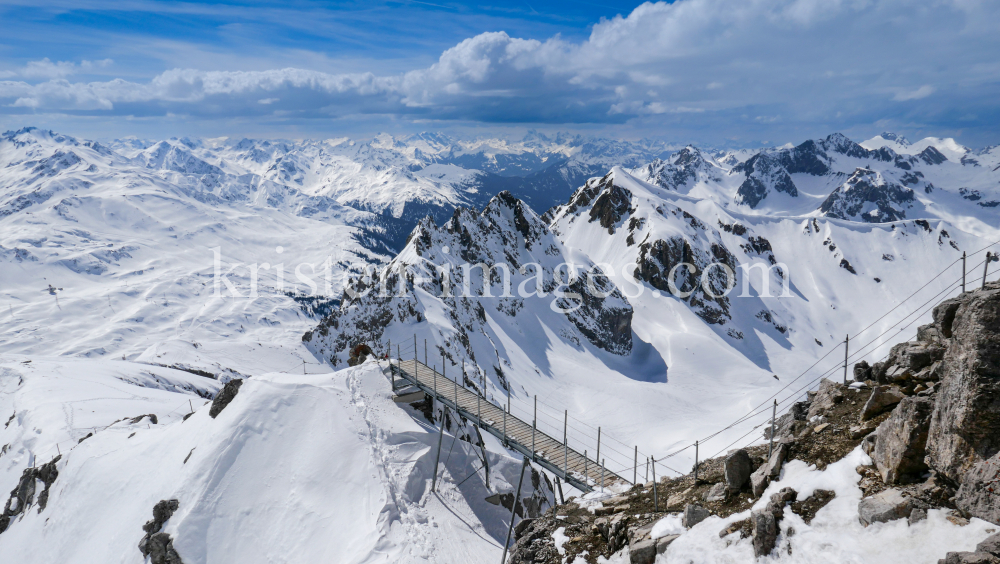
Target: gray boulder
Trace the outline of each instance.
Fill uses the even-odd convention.
[[[915,505],[914,500],[895,489],[889,489],[870,497],[862,499],[859,505],[859,519],[862,525],[867,526],[877,522],[886,522],[909,517]]]
[[[860,421],[863,422],[873,418],[883,413],[898,404],[905,396],[898,388],[886,386],[876,386],[873,390],[869,398],[863,407],[860,416]]]
[[[692,504],[688,504],[684,510],[682,518],[682,525],[686,528],[690,528],[705,520],[711,515],[710,511],[698,505]]]
[[[724,483],[717,483],[705,494],[704,499],[707,502],[716,502],[725,501],[728,496],[728,486]]]
[[[629,546],[629,560],[630,564],[653,564],[657,555],[664,553],[669,545],[681,535],[669,535],[656,539],[651,538],[651,533],[656,521],[639,528],[631,530],[629,534],[631,539]]]
[[[970,292],[939,304],[934,310],[934,323],[947,340],[948,348],[942,360],[942,374],[928,436],[927,447],[928,462],[937,471],[954,482],[962,484],[965,473],[1000,451],[1000,347],[997,342],[1000,331],[1000,284],[989,283],[986,290]]]
[[[752,462],[748,453],[744,449],[739,449],[726,456],[724,463],[724,471],[726,483],[730,491],[734,493],[739,492],[749,479],[753,470],[752,466]]]
[[[770,482],[770,478],[767,469],[767,465],[763,465],[752,473],[750,480],[752,493],[753,497],[758,498],[763,494]]]
[[[970,515],[1000,525],[1000,454],[979,463],[966,473],[955,496],[955,503],[958,508]]]
[[[766,510],[754,510],[751,515],[752,536],[752,540],[755,556],[759,558],[770,554],[775,547],[779,530],[778,525],[778,521],[774,514]]]
[[[976,552],[983,552],[992,554],[996,556],[1000,557],[1000,533],[996,533],[979,543],[976,548]]]
[[[898,405],[887,420],[880,425],[876,432],[875,448],[871,456],[885,483],[890,484],[914,481],[927,467],[924,461],[925,449],[933,406],[933,402],[929,399],[916,397],[906,397]]]
[[[787,458],[790,448],[788,443],[781,442],[776,444],[775,444],[770,458],[764,465],[767,475],[772,479],[778,478],[783,464]]]

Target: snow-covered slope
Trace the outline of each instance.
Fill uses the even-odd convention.
[[[20,562],[143,563],[138,545],[156,502],[176,498],[179,507],[163,528],[185,564],[213,562],[470,562],[499,558],[510,511],[488,503],[482,472],[462,482],[476,468],[478,450],[461,440],[451,447],[434,494],[429,491],[438,432],[417,412],[393,403],[387,379],[375,362],[336,373],[316,375],[260,374],[244,383],[235,399],[214,420],[196,391],[216,389],[214,380],[120,361],[36,359],[27,364],[22,357],[0,356],[0,412],[15,414],[0,432],[0,443],[7,445],[0,459],[0,492],[13,488],[34,455],[39,465],[57,457],[55,442],[61,440],[55,481],[51,485],[45,509],[31,507],[0,534],[0,552]],[[494,442],[489,445],[492,490],[512,491],[521,465]],[[159,414],[157,420],[115,420],[147,413]],[[522,495],[535,490],[527,474]],[[193,398],[194,414],[187,418],[188,400]]]
[[[299,335],[314,322],[315,307],[328,305],[349,265],[382,261],[379,245],[366,245],[371,214],[348,208],[324,197],[307,196],[266,185],[241,184],[224,176],[209,184],[207,176],[162,169],[150,171],[100,145],[36,130],[25,130],[0,136],[0,297],[3,307],[0,352],[139,358],[163,364],[181,363],[214,373],[240,372],[262,360],[259,350],[297,344]],[[282,360],[269,356],[270,369],[281,370],[302,358],[292,353]],[[295,272],[314,282],[318,296],[296,299],[292,296],[312,289]],[[257,298],[249,298],[253,264],[257,264]],[[171,149],[169,163],[187,162]],[[185,350],[186,360],[166,351]],[[197,356],[214,356],[216,360],[196,361]],[[243,297],[235,299],[229,285]]]

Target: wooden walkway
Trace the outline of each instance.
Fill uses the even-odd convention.
[[[531,423],[523,421],[505,410],[420,362],[413,359],[400,361],[393,358],[392,364],[397,374],[407,382],[419,388],[445,405],[458,411],[461,415],[495,436],[511,448],[530,458],[533,462],[552,472],[581,491],[588,492],[599,486],[607,487],[616,482],[631,483],[610,471],[604,470],[604,483],[600,485],[602,470],[596,461],[588,459],[559,440],[534,428]]]

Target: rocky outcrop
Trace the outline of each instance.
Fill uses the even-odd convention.
[[[921,473],[928,468],[924,461],[926,444],[933,404],[929,399],[917,397],[905,397],[893,411],[889,418],[877,428],[874,450],[871,456],[885,483],[892,484],[916,481]]]
[[[629,543],[629,564],[654,564],[655,560],[658,555],[663,554],[672,542],[681,536],[679,535],[668,535],[657,538],[652,538],[652,531],[656,523],[653,522],[633,530],[631,534],[631,539]]]
[[[857,168],[844,184],[833,191],[821,205],[819,211],[825,216],[840,219],[878,223],[883,223],[905,219],[907,211],[913,207],[915,199],[913,190],[905,186],[886,180],[880,172],[867,168]]]
[[[366,361],[369,356],[373,354],[372,349],[366,344],[358,344],[351,348],[350,352],[350,356],[348,360],[348,366],[356,366],[361,364]]]
[[[751,489],[754,497],[760,497],[771,481],[779,477],[781,469],[788,455],[792,441],[791,437],[785,437],[775,444],[770,457],[766,463],[762,465],[750,475]]]
[[[233,379],[226,383],[223,388],[215,397],[212,402],[209,413],[210,417],[214,419],[228,406],[238,393],[244,381],[240,379]]]
[[[1000,453],[977,464],[965,474],[955,497],[955,503],[957,507],[966,513],[994,523],[1000,524]]]
[[[942,378],[938,391],[927,443],[928,461],[934,469],[957,483],[962,483],[965,475],[979,464],[997,454],[1000,449],[1000,283],[988,284],[986,290],[971,292],[939,304],[934,310],[934,325],[947,341],[947,350],[942,361]]]
[[[821,382],[818,391],[814,392],[809,392],[811,402],[807,414],[807,419],[809,420],[831,410],[843,401],[844,397],[844,393],[841,385],[831,380],[824,378]]]
[[[798,191],[789,173],[773,155],[761,152],[734,168],[734,172],[745,172],[746,178],[737,189],[735,197],[735,203],[755,208],[773,191],[784,193],[792,197],[798,197]]]
[[[45,509],[47,505],[50,488],[58,476],[56,465],[61,458],[61,454],[49,462],[39,467],[25,469],[16,487],[11,491],[10,496],[0,516],[0,533],[4,532],[9,526],[13,518],[24,513],[35,501],[35,497],[37,486],[37,481],[41,481],[44,485],[43,491],[38,494],[37,504],[39,513]]]
[[[172,538],[161,530],[166,521],[170,518],[179,507],[178,499],[162,500],[153,507],[153,519],[145,523],[142,528],[146,533],[138,546],[144,558],[148,557],[151,564],[184,564],[173,546]]]
[[[751,514],[752,538],[755,556],[759,558],[770,554],[775,548],[780,529],[779,524],[783,518],[785,505],[796,501],[797,493],[794,489],[787,487],[772,495],[764,509],[754,510]]]
[[[743,449],[739,449],[727,455],[724,465],[725,480],[730,493],[738,493],[748,481],[753,470],[752,463],[748,453]]]
[[[892,408],[903,400],[905,396],[898,388],[885,386],[876,386],[862,409],[860,416],[861,422],[869,420],[879,415]]]

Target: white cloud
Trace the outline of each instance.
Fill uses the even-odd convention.
[[[50,80],[63,78],[84,71],[89,71],[110,66],[114,62],[110,59],[95,61],[84,60],[79,64],[67,61],[52,62],[48,57],[37,61],[29,61],[24,67],[12,70],[0,71],[0,79],[13,78],[20,78],[28,80]]]
[[[983,115],[993,113],[999,97],[993,53],[1000,52],[1000,37],[980,22],[1000,19],[1000,3],[943,0],[914,9],[908,0],[679,0],[673,3],[642,4],[629,15],[595,23],[587,40],[575,42],[556,36],[544,41],[515,38],[503,32],[481,33],[445,50],[432,66],[383,76],[375,72],[334,74],[294,68],[253,71],[204,71],[180,68],[164,71],[147,82],[126,81],[72,82],[67,78],[111,62],[54,63],[46,59],[0,75],[17,81],[0,82],[0,106],[66,111],[152,115],[180,114],[204,118],[266,114],[303,117],[384,114],[414,119],[570,123],[642,120],[714,120],[723,125],[742,115],[761,117],[742,120],[759,127],[821,121],[872,123],[900,110],[892,101],[920,101],[935,93],[933,103]],[[975,92],[973,105],[960,96],[962,92]]]

